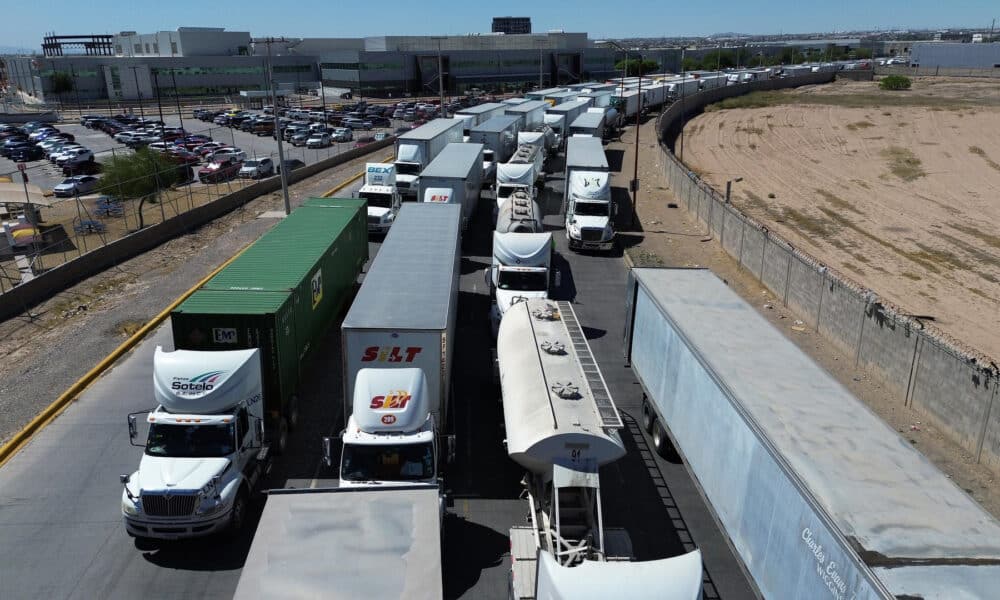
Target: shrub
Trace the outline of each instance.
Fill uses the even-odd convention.
[[[907,77],[900,75],[891,75],[885,77],[880,80],[879,85],[880,89],[885,90],[906,90],[911,88],[911,80]]]

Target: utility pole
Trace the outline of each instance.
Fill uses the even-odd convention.
[[[151,70],[154,80],[155,92],[157,104],[160,123],[160,130],[161,142],[164,132],[164,119],[160,95],[160,90],[158,82],[158,74],[157,69],[153,68]]]
[[[636,116],[634,160],[634,168],[632,184],[633,199],[632,214],[632,219],[633,229],[639,223],[638,211],[638,203],[639,181],[637,172],[638,164],[638,158],[640,150],[639,145],[639,139],[640,119],[642,112],[642,82],[643,74],[642,70],[643,58],[643,54],[638,54],[639,73],[638,71],[639,83],[637,92],[638,100],[637,112]]]
[[[136,71],[139,67],[137,66],[131,66],[127,68],[129,68],[132,70],[134,77],[139,104],[140,118],[144,119],[144,115],[142,103],[142,95],[137,76]]]
[[[322,104],[323,120],[324,128],[328,126],[328,123],[326,111],[325,86],[323,81],[323,77],[321,64],[317,63],[317,66],[319,70],[319,77],[321,100]],[[277,107],[274,107],[275,111],[277,111]]]
[[[77,107],[78,111],[82,114],[82,110],[77,81],[74,68],[72,64],[70,64],[70,69],[71,77],[73,84],[73,88],[76,100]]]
[[[447,38],[442,36],[432,36],[432,39],[436,40],[438,45],[438,54],[437,58],[438,66],[439,97],[439,114],[442,118],[446,117],[444,99],[443,74],[443,65],[441,41]]]
[[[279,126],[279,112],[277,106],[276,86],[273,77],[273,68],[271,62],[271,43],[286,42],[285,37],[279,38],[266,37],[268,38],[253,39],[253,43],[262,43],[266,45],[267,49],[267,65],[265,75],[271,91],[275,137],[278,144],[279,170],[285,212],[286,216],[290,214],[291,210],[288,190],[287,171],[284,158],[282,133]]]
[[[171,75],[174,92],[176,106],[180,122],[180,126],[183,131],[184,125],[181,107],[179,100],[178,91],[174,69],[171,67]]]

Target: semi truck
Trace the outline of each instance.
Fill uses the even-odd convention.
[[[420,177],[420,196],[421,202],[455,204],[462,207],[462,230],[466,229],[478,205],[482,188],[483,144],[463,143],[453,143],[445,147],[431,163],[425,168]]]
[[[460,258],[461,208],[455,204],[404,204],[364,280],[356,298],[342,324],[344,428],[341,437],[340,483],[342,487],[405,483],[438,486],[444,464],[452,452],[454,437],[445,431],[449,410]],[[328,437],[324,441],[324,456],[332,463],[332,442]]]
[[[465,123],[463,127],[463,132],[465,136],[471,136],[471,131],[494,117],[503,115],[507,107],[499,103],[486,103],[462,109],[453,114],[455,119],[462,119]]]
[[[567,122],[564,116],[560,114],[552,114],[546,113],[544,116],[544,123],[552,132],[554,140],[554,146],[556,151],[562,151],[564,148],[564,144],[567,132]]]
[[[367,226],[369,233],[384,234],[389,230],[401,204],[401,198],[396,187],[396,166],[391,163],[367,163],[365,170],[365,183],[359,191],[358,196],[367,202]]]
[[[235,600],[267,600],[275,598],[324,598],[338,600],[365,598],[392,600],[441,600],[444,596],[442,576],[441,521],[438,490],[432,485],[395,485],[387,487],[302,488],[270,490],[234,594]]]
[[[645,109],[658,107],[669,101],[669,85],[662,83],[655,83],[648,87],[643,87],[642,91],[644,96],[643,107]]]
[[[687,97],[698,92],[700,88],[700,83],[698,78],[690,77],[685,77],[668,82],[668,94],[671,99],[676,101],[684,97]]]
[[[544,124],[544,118],[545,110],[551,106],[549,103],[542,100],[528,101],[515,105],[507,107],[506,114],[522,117],[521,131],[531,131]]]
[[[404,200],[414,201],[418,199],[420,173],[425,169],[448,144],[462,141],[465,121],[460,119],[435,119],[416,129],[405,133],[396,139],[396,157],[394,163],[396,167],[396,187]]]
[[[614,218],[617,212],[611,196],[609,168],[604,150],[600,140],[592,137],[571,137],[568,141],[566,156],[564,197],[563,202],[566,218],[566,235],[570,249],[587,250],[611,250],[615,242]]]
[[[634,119],[637,113],[646,106],[643,96],[645,92],[645,83],[641,92],[637,89],[627,89],[623,92],[619,91],[614,94],[611,99],[611,104],[625,120]]]
[[[469,135],[469,142],[483,144],[484,183],[491,183],[495,181],[497,164],[505,162],[510,158],[517,146],[517,136],[519,129],[519,117],[508,115],[500,115],[492,118],[472,128]]]
[[[523,481],[528,508],[528,525],[513,526],[510,531],[511,551],[510,597],[519,599],[542,598],[664,598],[690,600],[702,597],[702,566],[699,552],[653,562],[631,562],[631,545],[626,531],[604,528],[599,469],[626,455],[619,432],[624,426],[571,303],[532,298],[510,306],[499,325],[497,351],[508,456],[527,471]],[[608,578],[613,576],[613,593],[607,595]],[[586,579],[591,585],[578,586]]]
[[[174,352],[158,347],[153,358],[153,398],[158,404],[151,412],[128,414],[129,441],[145,448],[137,470],[122,477],[121,509],[126,532],[133,537],[175,539],[206,535],[243,526],[251,493],[266,474],[270,453],[284,451],[289,431],[298,423],[298,392],[302,371],[317,344],[353,295],[358,275],[368,256],[364,201],[356,199],[313,199],[294,211],[170,313]],[[139,418],[148,432],[141,437]]]
[[[553,243],[552,232],[531,231],[503,233],[494,230],[493,237],[492,262],[489,272],[489,283],[492,299],[490,316],[494,334],[503,316],[513,304],[532,298],[545,299],[549,297],[549,292],[552,281],[551,272],[553,253]]]
[[[543,215],[537,202],[522,190],[517,190],[499,207],[495,227],[495,231],[502,233],[516,232],[521,233],[537,233],[543,231]]]
[[[565,102],[552,107],[546,111],[545,119],[548,120],[550,116],[563,116],[563,128],[558,131],[560,142],[566,137],[565,126],[574,122],[577,117],[585,112],[591,105],[591,100],[588,98],[579,98],[570,102]],[[562,149],[562,143],[558,147]]]
[[[552,94],[566,91],[568,87],[553,87],[540,90],[528,91],[524,96],[526,100],[537,101],[543,100],[550,94]]]
[[[582,93],[577,100],[586,99],[590,100],[590,106],[596,108],[610,107],[613,91],[609,89],[599,90]]]
[[[630,270],[625,298],[624,356],[640,384],[642,399],[641,427],[650,435],[656,452],[682,460],[764,598],[995,598],[1000,577],[1000,524],[917,450],[710,271],[699,269],[639,269]]]
[[[558,92],[554,92],[546,95],[543,100],[549,103],[553,107],[563,103],[572,101],[576,99],[580,92],[572,90],[565,90]]]
[[[533,200],[537,197],[536,184],[543,178],[544,149],[538,145],[527,144],[520,146],[508,162],[497,165],[496,192],[496,212],[513,195],[517,192],[522,192]]]

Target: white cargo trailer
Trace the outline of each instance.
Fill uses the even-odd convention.
[[[555,146],[557,150],[561,150],[564,146],[565,139],[567,131],[567,122],[564,116],[560,114],[552,114],[546,113],[544,117],[544,123],[552,131],[555,141]]]
[[[643,109],[656,108],[662,105],[669,100],[669,85],[661,83],[655,83],[648,87],[643,87],[642,92],[644,96],[643,105]]]
[[[463,143],[453,143],[445,147],[431,163],[421,173],[419,183],[419,197],[422,202],[456,204],[462,207],[462,227],[464,231],[473,216],[480,199],[483,171],[483,144]]]
[[[528,100],[536,101],[543,100],[550,94],[567,91],[567,87],[553,87],[540,90],[530,91],[523,96]]]
[[[233,597],[237,600],[268,600],[276,598],[323,598],[338,600],[365,598],[393,600],[440,600],[443,596],[441,533],[442,517],[437,486],[395,486],[379,488],[280,489],[270,491]]]
[[[546,110],[546,122],[549,116],[561,116],[564,118],[563,125],[563,129],[568,124],[572,124],[578,116],[582,114],[590,107],[591,103],[590,99],[577,99],[572,101],[561,103]],[[566,135],[566,131],[558,131],[560,141],[565,139]],[[560,148],[564,145],[560,142]]]
[[[396,187],[405,200],[417,200],[419,175],[449,143],[461,142],[463,137],[464,120],[454,119],[435,119],[422,126],[399,136],[396,141]]]
[[[590,106],[596,108],[602,108],[610,106],[612,97],[614,93],[612,90],[600,90],[583,93],[577,99],[590,99]]]
[[[541,126],[544,122],[544,118],[545,110],[551,106],[549,103],[542,100],[536,101],[529,101],[513,106],[509,106],[506,111],[506,114],[524,117],[521,126],[521,131],[529,131]]]
[[[569,134],[571,138],[575,136],[588,136],[600,141],[603,139],[605,128],[605,115],[604,111],[597,112],[600,109],[594,109],[594,112],[588,111],[581,114],[570,124],[570,130]]]
[[[638,89],[627,89],[623,92],[617,90],[612,97],[611,104],[626,121],[630,118],[634,120],[635,116],[640,109],[640,100],[642,98]]]
[[[700,83],[699,90],[702,91],[714,89],[721,87],[725,87],[727,84],[727,78],[725,74],[719,73],[712,73],[714,74],[702,76],[700,79]]]
[[[475,106],[461,109],[454,113],[454,118],[465,120],[464,133],[465,136],[471,136],[471,130],[480,125],[493,118],[504,114],[506,106],[499,103],[486,103]]]
[[[579,91],[567,90],[564,91],[547,94],[543,99],[552,106],[556,106],[563,103],[573,101],[578,97]]]
[[[517,137],[519,130],[519,117],[508,115],[500,115],[492,118],[472,128],[469,134],[469,142],[483,144],[484,183],[489,183],[495,180],[496,170],[496,164],[508,161],[517,146]]]
[[[690,96],[698,92],[700,88],[700,83],[698,78],[690,77],[685,77],[680,79],[675,80],[668,83],[668,94],[671,99],[676,101],[682,98]]]
[[[643,394],[642,427],[652,432],[654,447],[662,454],[671,452],[667,432],[764,598],[942,599],[996,597],[1000,578],[1000,524],[929,461],[710,271],[695,269],[640,269],[631,270],[626,295],[625,355],[641,385]]]

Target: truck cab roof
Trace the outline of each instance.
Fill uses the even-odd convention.
[[[431,425],[427,380],[421,368],[404,368],[382,369],[363,368],[358,371],[355,380],[351,421],[356,426],[344,433],[363,439],[362,433],[374,435],[417,433]]]
[[[154,352],[154,396],[157,402],[171,413],[189,415],[207,415],[223,413],[242,402],[249,401],[260,394],[261,366],[258,349],[223,351],[199,351],[179,350],[166,353],[159,345]]]

